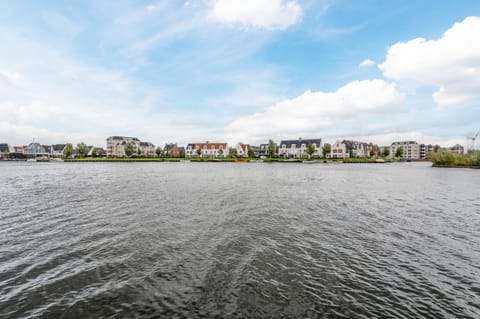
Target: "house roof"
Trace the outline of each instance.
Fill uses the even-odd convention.
[[[107,140],[110,139],[118,140],[131,139],[135,141],[141,141],[138,138],[134,137],[118,136],[111,136],[107,138]]]
[[[228,144],[226,143],[212,143],[206,142],[208,143],[191,143],[187,145],[187,148],[197,149],[198,148],[202,149],[206,148],[209,149],[217,149],[221,148],[226,149]]]
[[[154,145],[152,143],[148,142],[140,142],[140,146],[145,147],[151,147],[149,146],[153,147]]]
[[[53,145],[52,146],[53,150],[59,152],[63,151],[66,145],[67,144],[55,144]]]
[[[280,144],[281,146],[286,145],[287,148],[289,148],[293,145],[295,145],[297,147],[301,147],[302,144],[308,145],[309,144],[314,144],[318,146],[322,145],[321,144],[321,138],[316,138],[318,139],[307,139],[287,140],[282,140]]]

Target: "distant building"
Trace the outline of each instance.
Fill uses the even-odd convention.
[[[96,157],[103,157],[107,156],[107,153],[105,149],[100,147],[90,146],[88,146],[87,158],[88,157],[93,157],[94,153],[95,150],[96,154]]]
[[[239,142],[239,144],[238,142],[235,148],[236,150],[236,156],[239,157],[248,157],[248,152],[249,146],[250,145]]]
[[[10,149],[8,143],[0,143],[0,157],[4,156],[2,155],[8,152],[9,153],[10,153]]]
[[[45,157],[49,156],[51,151],[51,147],[46,147],[42,145],[39,143],[35,142],[31,143],[25,148],[23,153],[28,157]]]
[[[390,147],[390,152],[389,157],[394,158],[396,155],[397,150],[401,148],[402,149],[402,153],[401,157],[402,159],[413,160],[417,160],[421,159],[420,154],[420,145],[415,141],[400,141],[398,142],[393,142]]]
[[[126,155],[125,150],[125,146],[130,143],[133,147],[133,154],[137,154],[139,150],[146,156],[153,156],[155,153],[155,147],[152,143],[146,142],[141,142],[138,138],[134,137],[116,136],[111,136],[107,138],[107,147],[106,151],[108,156],[113,157],[125,157]]]
[[[419,156],[421,160],[423,160],[427,159],[428,153],[433,153],[437,152],[442,148],[438,145],[426,144],[420,144],[420,152]]]
[[[214,158],[219,157],[227,157],[229,152],[227,143],[212,143],[208,142],[202,143],[192,143],[188,144],[185,150],[185,157],[206,157],[206,158],[210,157]]]
[[[155,145],[149,142],[140,142],[140,149],[143,156],[149,157],[153,157],[156,155],[155,152]]]
[[[51,155],[54,157],[63,157],[64,151],[66,147],[66,144],[54,144],[51,149],[52,151]]]
[[[458,144],[454,145],[455,146],[449,148],[451,152],[459,154],[464,154],[464,147],[462,146],[463,145]]]
[[[162,151],[162,155],[168,157],[173,157],[177,158],[180,157],[181,150],[180,149],[176,143],[166,143]]]
[[[331,158],[341,158],[343,159],[348,158],[350,157],[350,153],[347,150],[346,144],[338,140],[336,142],[331,145],[331,150],[329,156]]]
[[[308,156],[307,148],[310,144],[314,145],[315,151],[312,156],[317,157],[323,157],[322,150],[322,141],[320,138],[314,139],[304,139],[300,138],[296,140],[282,140],[279,146],[278,151],[278,156],[286,158],[303,158]]]
[[[264,157],[268,157],[270,156],[269,151],[269,143],[265,143],[267,144],[260,144],[259,148],[259,156]],[[274,143],[274,147],[273,154],[277,154],[277,145],[278,144]]]
[[[375,147],[373,144],[359,141],[345,140],[341,141],[337,140],[334,144],[331,145],[331,149],[329,157],[332,158],[344,158],[357,157],[366,158],[370,157],[370,152],[374,151]]]

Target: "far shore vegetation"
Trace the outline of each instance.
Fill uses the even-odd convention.
[[[473,167],[480,168],[480,151],[472,151],[466,154],[458,154],[449,152],[441,151],[443,152],[431,153],[428,154],[428,158],[432,163],[435,166],[464,167]]]

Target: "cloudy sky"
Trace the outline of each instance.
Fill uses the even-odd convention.
[[[466,144],[466,136],[480,130],[480,0],[421,0],[166,0],[154,1],[124,0],[40,1],[34,0],[14,1],[0,0],[0,141],[16,145],[27,144],[34,139],[42,143],[81,142],[103,146],[108,135],[135,136],[158,145],[168,142],[218,141],[260,143],[269,139],[322,137],[329,143],[341,138],[371,141],[382,145],[404,139],[449,145],[456,143]]]

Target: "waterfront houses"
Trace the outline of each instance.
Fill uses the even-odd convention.
[[[353,157],[366,158],[370,157],[371,152],[376,148],[373,144],[359,141],[345,140],[341,141],[337,140],[334,144],[331,145],[331,150],[329,156],[331,158],[341,158],[343,159]]]
[[[204,143],[192,143],[188,144],[185,150],[185,157],[189,158],[194,157],[212,158],[223,157],[227,157],[229,153],[228,147],[228,143],[212,143],[208,141]]]
[[[308,157],[307,149],[308,145],[313,145],[315,150],[312,156],[315,157],[323,157],[322,150],[322,142],[321,138],[313,139],[304,139],[300,138],[295,140],[282,140],[279,146],[278,151],[278,156],[285,158],[303,158]]]

